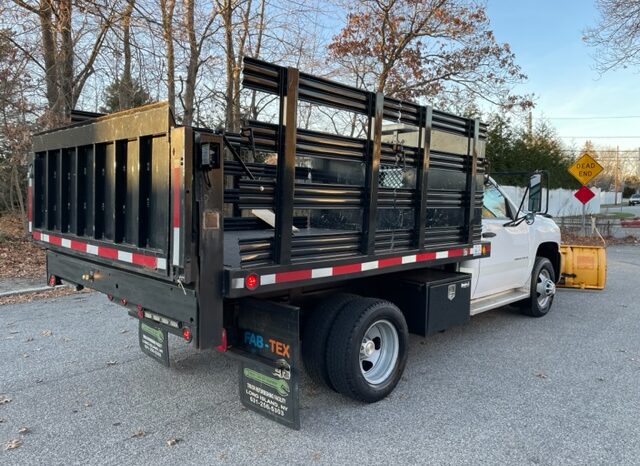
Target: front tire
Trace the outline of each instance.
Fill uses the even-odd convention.
[[[327,360],[327,367],[331,383],[338,392],[350,398],[368,403],[377,402],[390,394],[398,383],[406,366],[408,341],[408,328],[402,312],[393,304],[382,300],[366,298],[359,298],[343,308],[337,317],[331,330],[328,343]]]
[[[533,268],[531,280],[531,291],[530,298],[523,302],[522,311],[527,315],[534,317],[541,317],[546,315],[549,311],[553,302],[556,290],[555,283],[556,281],[554,269],[549,259],[542,257],[537,257]]]

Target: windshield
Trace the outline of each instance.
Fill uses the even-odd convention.
[[[487,183],[485,186],[483,201],[483,218],[497,218],[508,219],[508,212],[507,201],[503,194],[498,190],[496,186],[491,183]]]

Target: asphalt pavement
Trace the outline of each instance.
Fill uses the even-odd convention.
[[[142,354],[138,347],[137,321],[127,316],[123,309],[96,293],[83,293],[56,299],[0,307],[0,446],[14,439],[22,440],[18,448],[0,451],[0,465],[61,464],[264,464],[337,463],[416,464],[640,464],[640,246],[615,246],[608,249],[609,267],[606,291],[560,290],[551,313],[542,319],[526,318],[509,307],[473,317],[470,324],[429,338],[411,337],[409,362],[402,381],[391,396],[373,406],[352,402],[304,378],[301,388],[301,431],[292,431],[241,407],[238,395],[237,363],[216,352],[197,352],[175,337],[171,342],[172,369],[167,369]]]

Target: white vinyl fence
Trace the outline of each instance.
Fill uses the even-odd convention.
[[[549,198],[548,213],[555,217],[577,216],[582,214],[582,204],[574,196],[575,190],[563,189],[554,189],[549,191]],[[586,204],[585,209],[586,214],[596,214],[600,212],[601,205],[606,204],[613,204],[615,199],[615,192],[610,192],[602,191],[598,188],[590,188],[596,195]],[[517,207],[526,188],[510,186],[503,186],[501,187]],[[546,197],[546,188],[543,192],[543,211],[545,207]],[[622,198],[621,193],[618,193],[618,203],[620,203]],[[524,208],[527,209],[527,201],[525,200]]]

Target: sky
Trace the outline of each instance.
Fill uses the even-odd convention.
[[[601,76],[594,68],[593,50],[582,41],[583,30],[597,23],[598,13],[592,0],[488,0],[488,15],[498,41],[509,43],[516,56],[516,60],[528,77],[528,81],[516,88],[517,93],[535,93],[536,106],[533,112],[534,122],[545,117],[556,129],[558,134],[568,146],[582,147],[587,136],[598,146],[619,146],[620,150],[634,150],[634,157],[639,157],[640,139],[640,118],[572,119],[574,118],[640,116],[640,70],[616,70]]]

